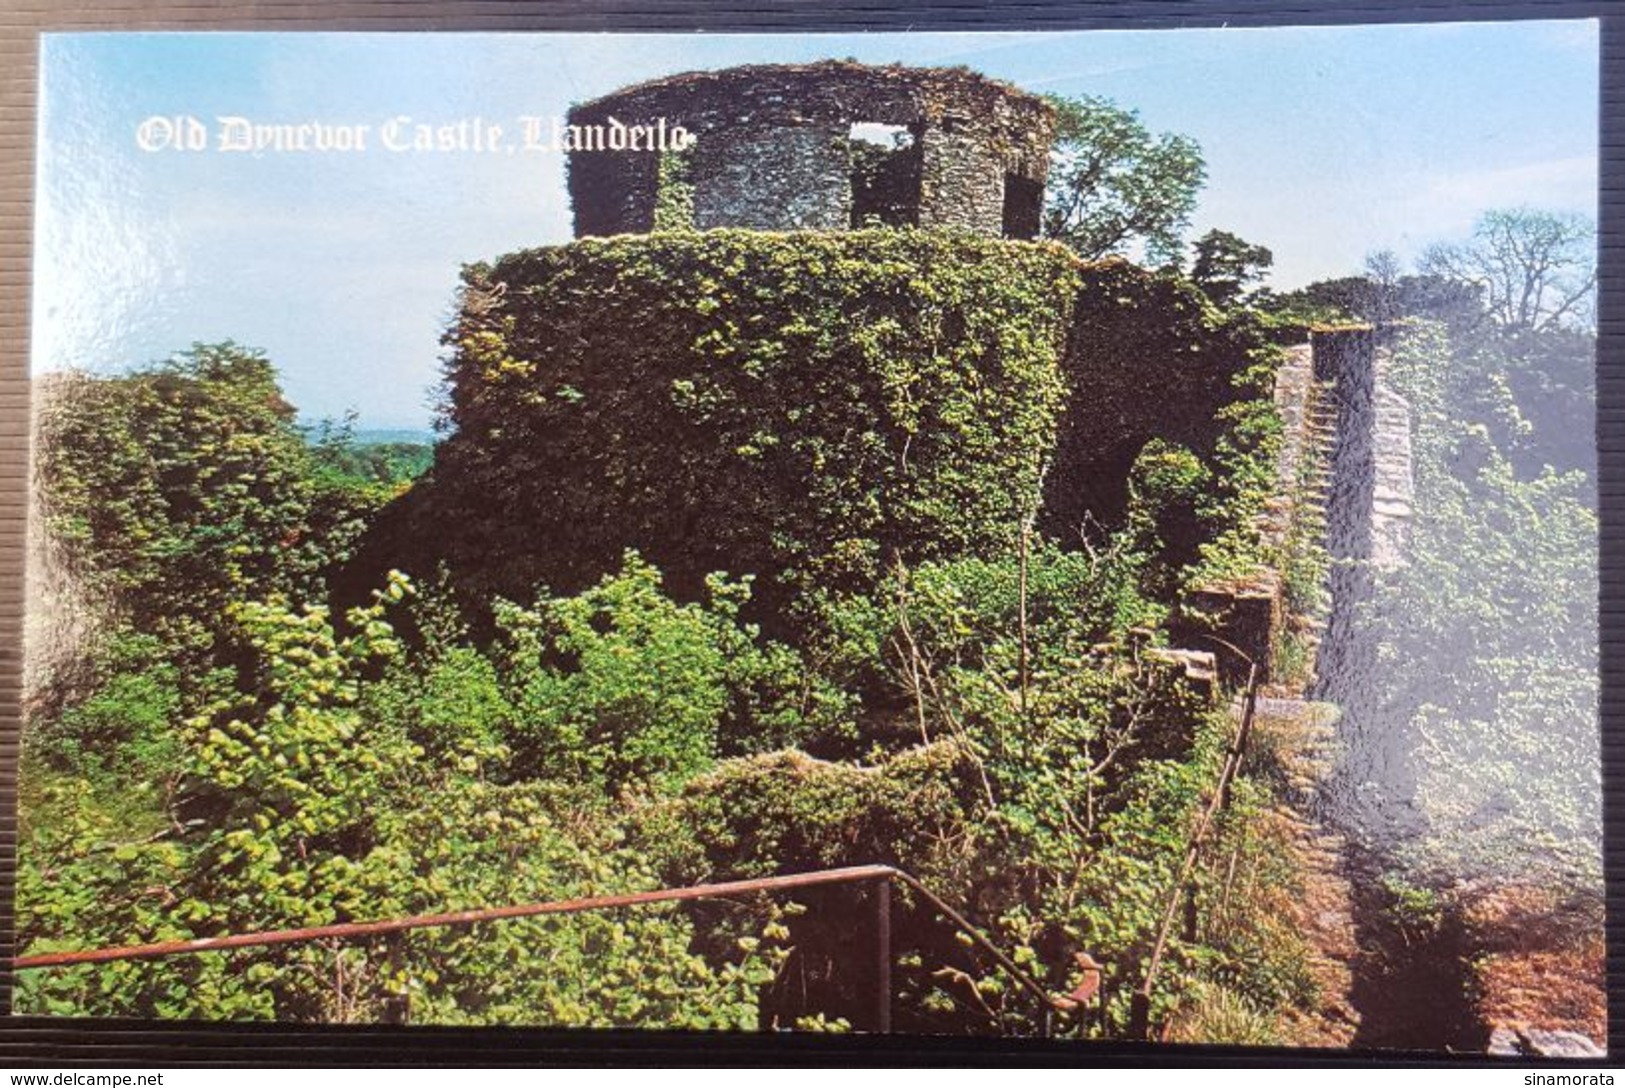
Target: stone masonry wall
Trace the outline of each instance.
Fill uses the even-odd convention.
[[[701,140],[693,149],[690,181],[694,194],[694,227],[701,230],[723,227],[762,229],[844,229],[849,225],[852,194],[845,132],[832,125],[808,126],[790,129],[759,126],[731,130],[728,140]]]
[[[1277,494],[1267,510],[1262,528],[1271,551],[1283,546],[1304,501],[1323,476],[1317,461],[1325,458],[1324,483],[1325,548],[1332,563],[1326,583],[1333,605],[1317,663],[1324,689],[1371,675],[1375,649],[1352,636],[1360,610],[1370,606],[1374,575],[1403,566],[1413,503],[1409,404],[1385,384],[1389,352],[1369,327],[1316,330],[1311,343],[1289,349],[1276,377],[1275,402],[1283,424]],[[1232,685],[1245,678],[1246,660],[1268,663],[1285,616],[1280,572],[1271,570],[1241,585],[1216,585],[1191,595],[1193,611],[1215,624],[1223,641],[1242,650],[1244,658],[1219,653],[1221,672]],[[1319,399],[1328,397],[1329,451],[1317,451]],[[1340,688],[1336,702],[1349,698]]]
[[[1040,99],[967,70],[866,66],[842,61],[805,65],[765,65],[685,74],[636,86],[573,108],[568,119],[571,126],[679,124],[693,136],[691,175],[696,228],[736,226],[764,229],[844,229],[853,224],[853,125],[883,125],[907,131],[917,146],[904,151],[918,167],[919,189],[891,218],[932,227],[964,229],[991,236],[1031,237],[1035,233],[1054,125],[1053,110]],[[570,151],[569,182],[577,237],[652,230],[659,193],[659,151]]]
[[[1374,485],[1373,428],[1376,393],[1375,338],[1368,328],[1316,332],[1313,339],[1316,380],[1334,382],[1337,411],[1337,439],[1334,447],[1328,503],[1327,550],[1334,560],[1359,561],[1369,559],[1371,547],[1371,514]]]
[[[1326,547],[1332,563],[1328,578],[1331,609],[1319,656],[1317,697],[1340,703],[1354,721],[1374,720],[1370,700],[1381,687],[1376,681],[1377,649],[1370,636],[1378,577],[1404,564],[1412,507],[1412,477],[1409,404],[1385,386],[1388,351],[1371,329],[1320,331],[1313,337],[1317,379],[1334,381],[1338,412],[1327,507]]]
[[[923,153],[920,204],[920,225],[926,227],[967,227],[987,233],[1002,233],[1005,169],[997,152],[985,144],[980,134],[950,124],[925,130],[922,137]]]
[[[654,230],[655,212],[659,193],[660,159],[658,152],[630,152],[572,155],[569,165],[569,184],[575,209],[575,232],[577,236],[644,233]],[[580,194],[591,194],[585,200]]]

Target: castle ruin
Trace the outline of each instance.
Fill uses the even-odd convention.
[[[701,230],[730,227],[770,230],[840,230],[875,225],[959,229],[995,237],[1030,239],[1038,234],[1054,124],[1053,109],[1041,99],[968,70],[881,67],[830,61],[804,65],[763,65],[683,74],[630,87],[571,109],[571,126],[681,124],[695,139],[683,152],[571,150],[568,180],[577,237],[652,231],[668,186],[685,185],[685,225]]]
[[[865,351],[841,339],[844,329],[871,325],[915,329],[910,293],[941,270],[927,239],[827,237],[874,226],[971,233],[979,276],[1035,275],[1017,254],[1039,235],[1057,115],[1046,100],[968,70],[824,62],[689,72],[621,89],[569,111],[568,184],[577,239],[623,235],[616,246],[561,246],[507,256],[490,272],[498,281],[471,294],[470,326],[511,355],[463,404],[500,421],[483,432],[459,419],[459,437],[442,447],[437,478],[397,511],[396,538],[435,541],[420,570],[439,562],[483,571],[482,595],[519,593],[527,584],[586,585],[629,547],[653,558],[679,588],[711,571],[744,567],[765,576],[755,599],[768,600],[778,572],[806,559],[779,549],[802,531],[821,571],[866,569],[861,549],[823,555],[824,544],[965,534],[963,497],[917,510],[956,510],[953,523],[898,529],[890,499],[897,480],[870,475],[887,458],[851,457],[848,490],[873,489],[875,522],[858,533],[849,512],[811,529],[796,520],[815,470],[782,436],[817,428],[856,389],[855,417],[896,460],[910,488],[956,486],[968,463],[950,442],[931,460],[873,391]],[[1066,540],[1091,518],[1111,522],[1122,515],[1132,466],[1151,438],[1202,451],[1218,440],[1219,410],[1238,396],[1234,377],[1253,362],[1239,340],[1216,333],[1197,291],[1115,259],[1077,266],[1084,288],[1022,308],[1066,313],[1053,364],[1068,387],[1042,474],[1038,526]],[[1330,504],[1351,533],[1346,552],[1402,540],[1405,508],[1378,527],[1369,487],[1323,495],[1304,483],[1305,464],[1329,461],[1331,435],[1343,444],[1335,474],[1343,481],[1374,479],[1366,412],[1333,418],[1328,388],[1373,389],[1376,354],[1371,336],[1349,332],[1295,346],[1281,366],[1273,396],[1289,433],[1263,532],[1273,553],[1285,549],[1300,509]],[[1278,572],[1262,569],[1194,589],[1170,629],[1202,650],[1206,670],[1240,685],[1255,662],[1266,678],[1286,608]],[[573,479],[586,448],[621,466],[616,487],[512,486],[534,506],[481,520],[493,442],[550,481]],[[996,293],[943,308],[926,354],[937,361],[976,356],[1019,398],[1002,346],[975,341],[967,311],[997,313],[1004,300]],[[870,284],[875,296],[807,293],[785,276],[813,251],[857,262],[886,249],[893,258]],[[668,438],[689,435],[688,461],[712,457],[707,473],[736,472],[734,485],[703,495],[684,481],[665,493]],[[837,328],[828,341],[806,342],[782,326],[777,305],[812,306]],[[729,429],[697,391],[760,414],[749,426],[773,436],[765,446]],[[721,229],[824,232],[825,238],[700,238]],[[779,369],[763,394],[740,359],[760,368],[805,358],[807,373]],[[753,270],[723,254],[776,253],[776,260]],[[752,536],[766,522],[758,498],[792,525]],[[1008,420],[995,395],[975,402],[988,420]],[[816,376],[832,368],[848,379],[840,389],[816,386]],[[472,373],[492,348],[483,339],[466,354]],[[910,405],[934,388],[916,374]],[[545,525],[554,541],[545,554],[532,543]],[[905,362],[919,344],[896,343],[890,353]],[[621,276],[614,268],[631,252],[643,260]],[[1408,463],[1389,470],[1401,495]],[[588,407],[559,408],[560,389]],[[619,143],[574,135],[620,131]],[[468,539],[443,531],[448,523],[470,526]],[[487,571],[490,554],[520,557]],[[494,534],[512,531],[512,546],[493,547]],[[630,530],[626,504],[645,503]],[[404,561],[381,554],[373,573]],[[528,287],[508,293],[505,276]]]

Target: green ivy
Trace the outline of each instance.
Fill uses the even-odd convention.
[[[920,231],[773,234],[728,230],[606,238],[519,253],[466,270],[463,312],[450,336],[448,423],[454,428],[426,487],[416,488],[395,525],[434,525],[432,532],[391,531],[392,541],[413,540],[415,555],[390,555],[386,564],[424,571],[444,559],[471,600],[523,595],[538,580],[568,591],[593,583],[634,547],[663,570],[678,597],[698,597],[706,574],[716,570],[755,574],[759,616],[773,616],[814,589],[859,590],[874,585],[895,555],[912,560],[1004,547],[1035,509],[1064,391],[1059,362],[1078,276],[1076,263],[1060,248]]]

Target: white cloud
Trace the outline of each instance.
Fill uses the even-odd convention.
[[[1523,206],[1595,214],[1598,182],[1598,158],[1594,154],[1442,174],[1432,177],[1403,207],[1404,218],[1429,223],[1442,234],[1466,232],[1481,213],[1496,208]]]

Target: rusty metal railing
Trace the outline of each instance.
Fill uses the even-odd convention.
[[[1238,727],[1226,747],[1220,772],[1211,795],[1187,841],[1187,847],[1171,887],[1142,982],[1131,998],[1129,1034],[1131,1038],[1150,1038],[1150,1010],[1154,986],[1181,901],[1194,911],[1195,891],[1191,884],[1194,868],[1218,816],[1228,808],[1233,784],[1244,759],[1256,716],[1260,671],[1259,664],[1230,643],[1224,643],[1248,661],[1249,671],[1243,697],[1243,713]],[[1193,913],[1189,923],[1194,927]]]
[[[875,894],[875,942],[876,988],[873,1030],[884,1033],[891,1030],[891,884],[896,881],[911,889],[997,961],[1023,987],[1040,999],[1044,1013],[1041,1028],[1045,1037],[1051,1033],[1053,1013],[1070,1008],[1007,957],[987,936],[907,871],[884,865],[862,865],[779,876],[611,895],[412,916],[382,921],[347,923],[18,957],[11,962],[15,971],[38,970],[78,965],[159,958],[321,940],[348,940],[436,927],[465,927],[483,923],[554,914],[564,914],[829,885],[861,883],[872,884]]]

